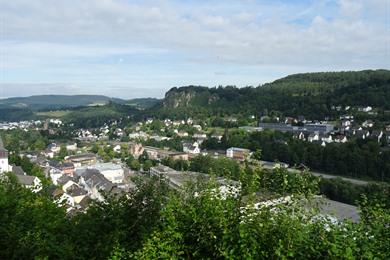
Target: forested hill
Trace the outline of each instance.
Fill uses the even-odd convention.
[[[106,104],[111,101],[117,103],[125,103],[125,101],[121,99],[115,98],[111,98],[106,96],[100,95],[37,95],[37,96],[9,98],[0,100],[0,108],[6,108],[11,109],[22,108],[34,110],[60,109],[84,106],[98,105],[102,105]]]
[[[232,114],[249,113],[254,114],[265,113],[273,111],[282,113],[286,115],[304,115],[308,117],[321,119],[333,113],[332,106],[371,106],[383,110],[390,110],[390,70],[366,70],[354,72],[327,72],[296,74],[256,87],[237,88],[233,86],[211,88],[196,86],[173,88],[167,92],[162,104],[159,108],[155,110],[157,114],[166,115],[217,114]]]
[[[152,107],[160,103],[161,101],[160,99],[154,98],[134,98],[136,99],[131,99],[126,101],[126,104],[140,109],[147,109]]]

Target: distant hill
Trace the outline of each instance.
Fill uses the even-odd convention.
[[[76,95],[72,96],[58,95],[47,95],[18,98],[11,98],[0,100],[0,121],[13,121],[38,118],[36,112],[60,109],[76,110],[65,117],[70,120],[74,117],[81,126],[84,115],[87,118],[99,117],[99,123],[111,116],[116,119],[120,117],[132,115],[136,118],[145,118],[151,116],[162,118],[183,118],[192,117],[205,118],[217,115],[221,116],[232,115],[244,116],[249,115],[282,114],[286,116],[294,116],[303,115],[308,118],[321,120],[328,116],[335,116],[339,114],[331,107],[338,106],[371,106],[380,111],[390,110],[390,70],[366,70],[362,71],[304,73],[291,75],[257,87],[251,87],[239,88],[232,86],[210,88],[201,86],[189,86],[170,89],[162,100],[151,98],[143,98],[126,100],[96,95]],[[91,106],[103,104],[107,105],[100,108]],[[106,106],[112,103],[122,106]],[[96,120],[88,125],[97,125]]]
[[[291,75],[273,82],[256,87],[237,88],[233,86],[210,88],[199,86],[190,86],[170,89],[166,94],[160,106],[153,110],[155,114],[161,116],[183,117],[196,115],[235,114],[253,114],[258,115],[273,112],[291,116],[302,115],[315,119],[321,119],[333,113],[332,106],[344,105],[355,106],[372,106],[384,110],[390,110],[390,70],[366,70],[365,71],[308,73]]]
[[[33,120],[37,119],[37,117],[32,110],[31,110],[27,108],[19,108],[5,107],[1,107],[0,105],[0,122],[7,121],[13,122],[16,121],[29,120]]]
[[[76,127],[85,128],[94,127],[98,127],[103,125],[108,122],[117,121],[124,118],[132,118],[138,114],[140,110],[131,106],[127,105],[119,104],[112,102],[104,106],[86,107],[81,107],[73,110],[62,118],[65,122],[73,124]]]
[[[151,98],[137,98],[135,99],[127,100],[125,104],[135,107],[139,109],[147,109],[152,107],[162,102],[162,100],[161,99]]]
[[[109,103],[110,101],[122,104],[127,101],[121,99],[115,98],[111,98],[106,96],[100,95],[37,95],[38,96],[8,98],[0,100],[0,108],[28,109],[35,111],[40,110],[52,110],[70,108],[83,106],[87,106],[102,105]]]

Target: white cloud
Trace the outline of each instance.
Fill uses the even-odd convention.
[[[164,60],[164,64],[169,64],[170,60],[168,53],[182,57],[181,64],[185,63],[202,66],[234,66],[239,67],[253,66],[263,69],[269,67],[283,74],[299,69],[303,71],[320,70],[345,70],[371,68],[390,68],[389,0],[361,0],[315,1],[311,4],[288,4],[284,2],[232,1],[185,2],[175,1],[69,0],[64,1],[36,0],[0,0],[0,14],[2,26],[0,41],[1,69],[19,72],[26,77],[21,81],[26,82],[30,78],[21,71],[27,68],[32,74],[34,69],[40,69],[38,75],[50,75],[42,81],[51,81],[67,74],[71,80],[83,80],[83,75],[90,80],[100,81],[102,73],[110,80],[126,82],[128,77],[111,64],[101,64],[102,59],[115,56],[116,66],[129,66],[130,60],[125,55],[153,55],[157,58],[149,65],[152,70],[159,57]],[[4,81],[14,77],[5,75],[0,81]],[[259,79],[259,83],[269,76],[263,74]],[[164,81],[164,84],[173,84],[178,81]],[[174,68],[162,72],[170,74]],[[188,72],[187,77],[191,79],[192,73]],[[163,73],[155,78],[164,77]],[[127,67],[130,72],[134,67]]]
[[[362,12],[363,6],[362,2],[351,0],[339,0],[340,10],[341,16],[342,14],[345,18],[349,18],[356,19],[360,18]]]

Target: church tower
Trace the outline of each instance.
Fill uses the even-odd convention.
[[[8,152],[4,147],[3,142],[0,136],[0,173],[2,173],[6,172],[10,170],[9,168],[8,157]]]

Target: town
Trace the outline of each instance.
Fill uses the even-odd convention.
[[[11,171],[20,183],[35,192],[41,192],[43,177],[52,185],[51,192],[53,200],[60,205],[65,202],[69,214],[86,211],[90,200],[103,200],[106,193],[122,195],[127,193],[136,186],[131,180],[133,176],[156,175],[165,176],[174,188],[184,186],[190,175],[209,173],[202,168],[190,167],[190,162],[198,160],[198,157],[209,157],[222,164],[229,159],[234,166],[241,167],[246,164],[256,165],[265,169],[284,168],[291,170],[304,170],[309,168],[302,163],[292,165],[282,161],[265,161],[255,155],[260,151],[254,151],[244,147],[229,147],[225,150],[213,149],[213,143],[220,144],[226,137],[226,129],[209,126],[199,121],[189,118],[182,120],[148,118],[129,127],[120,127],[116,121],[91,129],[80,129],[69,127],[57,117],[40,121],[3,122],[0,126],[4,136],[10,136],[13,131],[21,131],[25,133],[46,132],[49,138],[44,141],[36,140],[34,149],[21,150],[17,155],[13,150],[12,158],[18,158],[19,166],[9,162],[9,153],[1,141],[1,172]],[[373,113],[373,107],[353,108],[347,106],[345,110],[346,114],[341,116],[335,121],[312,121],[302,117],[275,117],[261,116],[257,125],[253,126],[246,125],[229,128],[229,131],[260,132],[274,131],[288,134],[291,138],[323,147],[332,143],[346,143],[352,140],[367,138],[390,148],[390,125],[380,128],[371,120],[356,122],[353,114],[347,112],[355,110],[359,113]],[[40,168],[44,175],[38,177],[25,172],[21,166],[20,158]],[[69,140],[56,141],[57,133],[70,131]],[[315,175],[327,178],[338,177],[323,173]],[[237,119],[229,117],[227,121],[236,123]],[[215,173],[222,177],[228,177],[220,172]],[[333,109],[342,110],[341,106]]]
[[[0,259],[110,259],[114,260],[159,259],[390,259],[390,69],[389,0],[281,1],[177,1],[82,0],[78,1],[11,0],[0,3]]]

